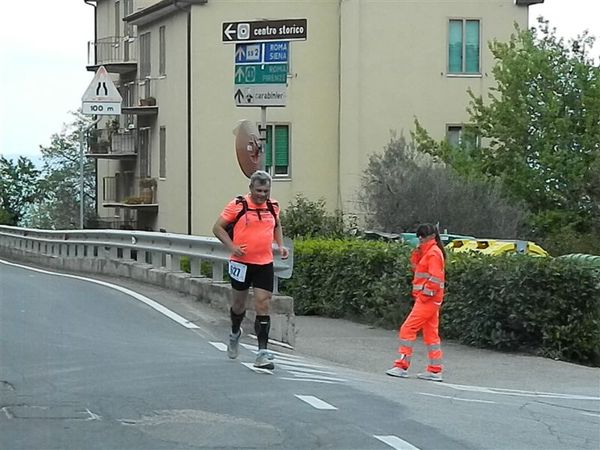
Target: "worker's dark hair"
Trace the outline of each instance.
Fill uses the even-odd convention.
[[[446,254],[444,246],[440,236],[438,226],[428,223],[423,223],[418,226],[416,232],[416,237],[427,237],[433,235],[435,236],[435,240],[443,255],[444,259],[446,258]]]

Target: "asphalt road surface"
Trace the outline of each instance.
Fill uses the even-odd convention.
[[[276,368],[272,371],[253,369],[255,341],[245,335],[238,361],[226,357],[227,317],[170,292],[119,280],[119,285],[80,276],[55,274],[48,271],[0,262],[0,449],[26,449],[244,449],[447,449],[600,449],[600,398],[593,384],[589,393],[544,393],[456,384],[394,379],[379,372],[357,369],[311,354],[274,347]]]

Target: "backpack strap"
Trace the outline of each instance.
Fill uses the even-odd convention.
[[[242,208],[238,213],[234,220],[230,223],[233,227],[241,218],[241,217],[245,215],[248,210],[248,204],[245,198],[241,195],[236,197],[236,204],[242,203]]]
[[[277,228],[278,222],[277,216],[274,209],[273,202],[269,199],[267,199],[266,204],[267,204],[267,208],[275,219],[275,225]],[[277,202],[276,203],[277,205]]]

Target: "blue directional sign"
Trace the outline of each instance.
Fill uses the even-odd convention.
[[[288,50],[289,42],[285,41],[281,41],[277,42],[264,42],[264,62],[267,63],[273,62],[274,63],[282,63],[288,61]]]
[[[236,44],[235,57],[235,64],[259,64],[280,63],[284,63],[288,62],[288,56],[289,42],[285,41],[276,41],[274,42],[262,42],[254,43]]]

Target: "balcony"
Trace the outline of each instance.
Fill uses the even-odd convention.
[[[155,92],[155,80],[148,78],[137,80],[124,84],[121,89],[123,93],[124,103],[121,109],[122,114],[142,116],[156,116],[158,113],[158,107]]]
[[[87,157],[99,159],[136,159],[138,152],[139,138],[137,129],[125,129],[124,128],[103,128],[91,130],[88,139],[88,148]]]
[[[137,53],[137,40],[135,37],[123,36],[111,36],[88,42],[88,64],[86,67],[88,71],[96,72],[100,66],[104,66],[109,73],[128,74],[137,70],[137,62],[134,57]]]
[[[133,172],[118,172],[113,176],[103,177],[103,190],[102,207],[118,207],[142,210],[158,211],[158,194],[156,179],[147,177],[135,177]]]

